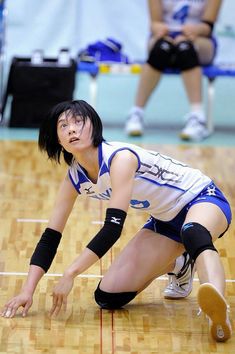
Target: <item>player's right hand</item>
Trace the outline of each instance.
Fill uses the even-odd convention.
[[[24,317],[27,315],[29,309],[32,305],[33,301],[32,295],[31,295],[27,293],[23,292],[18,295],[14,297],[9,301],[7,302],[1,312],[1,316],[7,318],[11,318],[15,316],[17,312],[20,307],[23,307],[22,313],[21,313],[23,318]]]
[[[167,24],[166,24],[162,22],[152,22],[151,25],[151,31],[155,39],[159,39],[165,36],[167,36],[168,32],[169,32]]]

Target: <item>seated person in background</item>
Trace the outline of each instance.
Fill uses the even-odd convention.
[[[135,105],[131,110],[127,119],[125,129],[128,135],[135,136],[139,136],[143,134],[143,123],[144,109],[150,96],[158,83],[162,74],[166,68],[175,68],[180,70],[190,105],[190,112],[185,116],[186,124],[179,136],[185,140],[201,140],[209,135],[206,125],[206,118],[203,110],[202,97],[202,74],[201,65],[207,65],[211,64],[215,55],[216,43],[212,35],[214,23],[218,15],[222,1],[220,0],[203,0],[199,1],[189,0],[148,0],[151,23],[151,36],[149,42],[149,55],[147,60],[143,67],[139,83],[135,101]]]

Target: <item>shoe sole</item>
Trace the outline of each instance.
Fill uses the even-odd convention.
[[[179,134],[180,139],[187,141],[191,140],[192,139],[189,135],[181,133],[182,134]]]
[[[172,295],[164,295],[164,299],[174,300],[178,300],[186,298],[189,294],[190,296],[191,290],[188,294],[184,295],[174,296],[175,295],[170,296]]]
[[[136,137],[141,136],[144,134],[140,131],[130,131],[132,132],[128,132],[126,133],[130,136]]]
[[[227,317],[227,304],[224,298],[217,290],[213,285],[208,283],[204,283],[199,287],[198,296],[198,302],[201,309],[209,318],[210,322],[210,331],[211,335],[216,341],[220,342],[224,342],[228,340],[231,336],[231,327],[229,321]]]
[[[190,295],[190,294],[192,291],[192,285],[191,288],[188,292],[184,294],[174,295],[175,294],[170,295],[164,294],[164,298],[167,299],[174,299],[176,300],[185,298]]]
[[[188,141],[202,141],[204,139],[208,138],[210,135],[210,133],[205,134],[198,138],[195,138],[187,134],[181,133],[180,132],[179,136],[181,140]]]

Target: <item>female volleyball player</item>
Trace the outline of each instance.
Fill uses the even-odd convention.
[[[56,202],[48,225],[35,249],[31,259],[29,273],[21,292],[7,303],[2,311],[2,316],[9,318],[15,315],[19,307],[23,306],[23,316],[25,316],[32,304],[34,291],[40,279],[49,268],[55,255],[66,223],[77,197],[82,194],[94,199],[107,199],[108,203],[103,227],[90,241],[82,252],[66,270],[53,291],[53,302],[50,315],[57,315],[61,309],[62,305],[66,305],[67,297],[73,286],[75,277],[85,271],[107,252],[121,235],[129,206],[149,214],[149,218],[144,225],[119,254],[95,290],[95,299],[101,308],[110,309],[117,309],[128,303],[157,277],[171,271],[174,260],[186,250],[195,264],[201,284],[198,293],[199,306],[209,318],[212,337],[218,341],[225,341],[231,337],[231,330],[224,293],[225,289],[225,275],[220,259],[213,242],[224,234],[231,221],[231,211],[228,201],[211,179],[199,171],[158,152],[146,150],[134,145],[116,142],[106,142],[103,138],[101,121],[96,111],[86,102],[80,100],[61,103],[55,106],[42,125],[39,134],[39,147],[46,152],[49,158],[59,163],[62,155],[69,167],[67,175],[61,184]]]

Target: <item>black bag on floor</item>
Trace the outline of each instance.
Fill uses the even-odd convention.
[[[40,125],[43,118],[52,107],[53,105],[66,100],[72,100],[75,86],[76,66],[76,61],[70,58],[67,64],[60,64],[57,59],[45,59],[40,63],[32,63],[31,58],[18,58],[14,57],[12,61],[8,80],[6,96],[11,95],[12,97],[9,125],[11,127],[19,127],[38,128]]]

